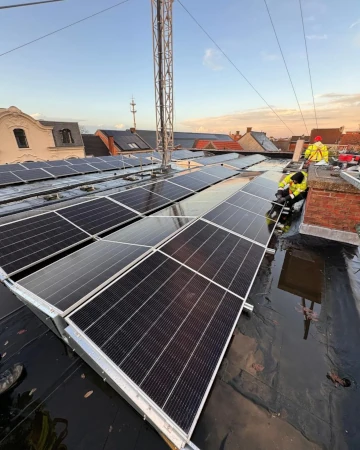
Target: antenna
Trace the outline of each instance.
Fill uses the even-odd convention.
[[[133,115],[133,126],[136,131],[136,116],[137,110],[135,110],[136,102],[135,104],[134,97],[132,97],[132,102],[130,103],[131,109],[130,111]]]

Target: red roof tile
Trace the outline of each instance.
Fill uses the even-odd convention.
[[[338,144],[341,138],[342,134],[342,130],[339,128],[330,128],[326,129],[313,129],[311,132],[310,141],[311,145],[313,143],[316,136],[321,136],[322,138],[322,143],[325,144]]]
[[[347,132],[347,133],[342,135],[340,142],[340,145],[360,145],[360,131],[357,131],[353,132]]]
[[[201,149],[207,149],[212,150],[210,149],[221,150],[228,150],[239,151],[243,150],[243,149],[239,143],[240,142],[230,141],[224,141],[216,140],[212,141],[208,140],[196,140],[195,144],[195,148],[200,150]]]

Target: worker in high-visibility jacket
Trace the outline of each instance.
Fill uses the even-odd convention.
[[[277,203],[284,204],[285,202],[288,206],[292,206],[295,203],[306,198],[308,189],[307,182],[307,173],[303,171],[290,174],[283,179],[279,184],[278,189],[276,196],[277,200],[276,199]]]
[[[322,160],[324,160],[327,164],[328,162],[328,151],[327,146],[322,143],[322,137],[320,136],[316,136],[314,140],[314,144],[308,146],[307,150],[305,152],[305,158],[310,162],[318,162]]]

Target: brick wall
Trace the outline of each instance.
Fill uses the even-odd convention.
[[[306,203],[306,208],[304,220],[304,224],[314,225],[349,232],[356,232],[355,225],[360,222],[360,190],[358,194],[324,190],[314,188],[310,188]]]

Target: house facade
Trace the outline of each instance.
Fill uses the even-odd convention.
[[[9,108],[0,108],[0,164],[35,161],[57,160],[77,157],[84,158],[84,146],[78,124],[74,122],[59,122],[39,121],[24,113],[14,105]]]
[[[274,144],[266,135],[266,133],[262,132],[257,132],[253,131],[249,127],[247,132],[239,141],[239,143],[244,150],[248,152],[276,152],[280,151]]]

